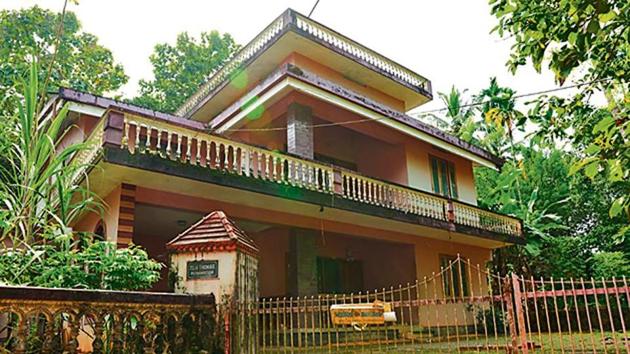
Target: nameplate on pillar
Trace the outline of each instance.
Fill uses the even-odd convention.
[[[213,279],[218,278],[218,260],[200,260],[196,261],[191,261],[187,262],[187,280],[206,279]]]

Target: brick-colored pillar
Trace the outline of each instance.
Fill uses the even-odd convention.
[[[288,108],[287,115],[287,150],[288,152],[305,158],[312,159],[314,158],[314,137],[312,123],[312,111],[310,107],[305,106],[295,103],[291,103]]]
[[[103,140],[103,145],[109,146],[120,147],[123,138],[124,120],[124,114],[115,111],[111,111],[104,119],[106,119],[105,130]]]
[[[288,294],[294,296],[308,296],[317,294],[318,290],[317,277],[317,234],[314,230],[296,229],[292,229],[289,241],[289,264],[288,275],[289,283]]]
[[[125,247],[132,243],[134,231],[135,209],[135,204],[136,186],[134,185],[122,183],[121,187],[121,191],[119,213],[118,226],[117,247]]]

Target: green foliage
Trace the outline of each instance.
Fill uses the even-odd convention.
[[[468,90],[460,91],[453,86],[450,92],[446,93],[438,93],[439,98],[446,107],[446,120],[431,113],[430,117],[434,124],[442,129],[449,130],[455,135],[467,142],[478,143],[474,135],[476,129],[474,121],[474,117],[477,111],[473,102],[464,101],[464,95]]]
[[[542,97],[538,99],[529,119],[538,125],[535,139],[549,141],[553,144],[570,140],[577,158],[573,163],[572,173],[581,172],[592,179],[603,179],[617,186],[623,192],[615,197],[609,205],[609,216],[614,217],[623,213],[630,224],[630,153],[630,94],[628,83],[630,76],[630,2],[622,0],[587,0],[542,2],[533,0],[491,0],[491,11],[500,21],[495,30],[502,36],[512,36],[515,40],[508,66],[513,72],[530,59],[536,70],[540,71],[543,63],[547,60],[550,69],[555,73],[557,81],[562,84],[570,76],[584,84],[580,93],[569,99],[554,97]],[[607,107],[592,107],[588,102],[594,92],[604,93],[608,103]],[[619,232],[630,231],[629,226]]]
[[[114,243],[102,241],[88,242],[87,246],[83,246],[77,241],[72,241],[73,235],[60,235],[47,242],[35,245],[31,247],[13,248],[6,248],[0,252],[0,282],[10,285],[33,286],[61,288],[107,289],[112,290],[142,290],[149,289],[160,277],[161,264],[151,260],[142,248],[135,246],[117,249]]]
[[[456,135],[505,157],[507,161],[500,171],[480,167],[475,169],[475,178],[479,205],[497,212],[515,216],[523,220],[527,243],[524,247],[510,247],[494,252],[493,264],[496,271],[503,273],[514,271],[524,274],[560,277],[591,275],[592,269],[587,263],[594,251],[621,252],[630,257],[630,241],[623,229],[628,223],[621,215],[610,218],[607,208],[623,191],[618,184],[602,179],[590,179],[582,173],[573,173],[575,157],[571,150],[589,142],[594,136],[587,134],[567,141],[569,146],[561,148],[556,139],[546,139],[538,134],[526,134],[525,124],[535,123],[536,116],[531,114],[539,107],[538,102],[533,102],[534,108],[526,114],[517,111],[514,102],[515,91],[499,86],[496,80],[491,80],[488,88],[473,96],[471,101],[474,105],[465,107],[466,97],[454,89],[447,95],[442,96],[449,109],[442,123],[450,127],[450,132]],[[509,133],[510,129],[518,132],[525,138],[518,142]]]
[[[23,84],[23,94],[18,106],[16,116],[0,133],[0,139],[14,141],[8,146],[6,158],[7,164],[0,166],[0,196],[3,204],[0,213],[0,223],[4,248],[0,253],[0,281],[13,285],[130,290],[148,288],[159,279],[160,264],[149,259],[146,253],[141,248],[116,249],[114,244],[103,242],[88,242],[88,246],[81,246],[83,239],[76,239],[69,227],[82,214],[90,211],[100,212],[101,202],[90,192],[77,185],[74,177],[86,167],[72,161],[73,157],[88,146],[82,144],[58,145],[63,137],[67,106],[55,115],[42,115],[38,109],[39,77],[36,64],[32,62],[28,82]]]
[[[598,252],[593,255],[591,259],[593,270],[593,277],[600,279],[600,278],[609,279],[613,277],[619,278],[624,276],[626,277],[630,277],[630,259],[626,256],[628,255],[621,252]]]
[[[39,90],[38,71],[35,63],[32,63],[28,83],[23,84],[23,100],[19,103],[17,117],[10,120],[10,124],[0,133],[0,141],[12,141],[4,156],[6,163],[0,166],[0,195],[2,199],[4,213],[0,214],[3,226],[0,240],[4,240],[8,237],[13,245],[18,246],[31,244],[37,235],[61,233],[82,213],[91,210],[98,210],[100,204],[94,195],[73,183],[72,179],[82,166],[78,164],[70,164],[72,157],[87,147],[83,144],[76,144],[60,147],[57,142],[63,135],[63,123],[67,114],[67,107],[63,107],[58,114],[41,117],[37,107]]]
[[[28,73],[31,63],[36,62],[42,67],[48,68],[53,61],[52,70],[39,72],[41,83],[47,75],[51,78],[44,90],[51,90],[60,86],[64,86],[96,94],[113,91],[121,87],[128,79],[121,65],[115,63],[111,51],[99,44],[96,36],[81,31],[81,24],[73,13],[67,12],[63,18],[63,29],[61,37],[57,37],[58,27],[63,15],[35,6],[27,9],[0,11],[0,98],[0,113],[11,114],[17,103],[14,98],[18,96],[17,84]]]
[[[552,237],[545,239],[537,261],[535,274],[543,274],[547,277],[562,278],[577,278],[582,277],[588,274],[587,263],[586,261],[589,256],[589,251],[584,247],[583,240],[577,236],[571,236],[567,237]]]
[[[221,34],[216,31],[202,33],[198,41],[184,32],[178,35],[175,45],[164,43],[155,46],[154,53],[149,57],[153,67],[153,80],[140,80],[140,94],[131,101],[136,104],[159,111],[172,113],[184,103],[186,99],[193,95],[202,84],[218,69],[230,59],[239,48],[229,34]]]
[[[502,36],[510,34],[514,36],[516,42],[512,50],[512,54],[507,64],[512,73],[530,59],[536,71],[540,71],[544,61],[548,59],[550,68],[555,74],[558,81],[562,83],[575,70],[587,63],[585,80],[591,80],[616,77],[626,81],[630,76],[630,28],[628,24],[630,20],[630,3],[625,0],[566,0],[541,2],[536,0],[490,0],[491,12],[500,20],[494,30]]]
[[[548,230],[547,237],[536,241],[538,247],[531,248],[532,241],[528,241],[528,250],[542,250],[542,261],[569,269],[572,275],[579,270],[573,266],[571,260],[557,255],[570,249],[583,260],[591,259],[590,268],[583,271],[594,273],[599,272],[599,262],[608,261],[603,255],[620,252],[627,260],[630,256],[629,236],[630,232],[630,118],[630,96],[628,86],[630,75],[630,2],[621,0],[564,0],[548,2],[529,0],[490,0],[491,13],[497,17],[498,23],[494,30],[502,37],[511,37],[515,42],[507,66],[513,72],[530,61],[539,73],[545,63],[555,74],[557,83],[563,84],[569,77],[582,84],[579,93],[569,98],[541,96],[530,103],[530,110],[522,117],[531,132],[526,138],[527,144],[534,149],[545,152],[559,150],[564,154],[561,173],[552,175],[556,185],[540,187],[538,191],[568,190],[567,201],[554,208],[559,221],[567,227],[566,231]],[[591,104],[591,98],[595,93],[604,94],[608,102],[606,106],[596,107]],[[540,272],[548,273],[554,271],[541,262]],[[557,200],[552,194],[540,199],[550,202]],[[557,239],[569,235],[572,239]],[[540,205],[539,210],[545,210],[546,206]],[[549,248],[558,252],[545,252]],[[535,255],[529,254],[524,258],[530,258]],[[569,209],[560,208],[562,204]]]

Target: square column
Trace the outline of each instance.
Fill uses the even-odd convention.
[[[304,106],[296,103],[292,103],[288,106],[287,115],[287,152],[309,159],[314,159],[314,137],[312,123],[312,111],[310,107]]]
[[[117,232],[117,247],[126,247],[133,242],[135,211],[135,204],[136,186],[124,183],[121,186],[121,191],[119,208]]]
[[[298,229],[294,229],[290,231],[289,248],[288,271],[287,275],[288,279],[288,286],[287,290],[290,296],[305,296],[316,295],[318,291],[317,276],[317,232],[312,230]]]

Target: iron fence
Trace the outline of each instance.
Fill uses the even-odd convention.
[[[231,350],[236,353],[353,352],[378,353],[405,352],[438,353],[469,352],[473,353],[538,352],[561,352],[630,353],[630,340],[626,325],[630,323],[630,290],[625,279],[526,279],[513,274],[506,276],[496,275],[460,256],[446,264],[439,272],[412,283],[370,291],[346,294],[325,294],[303,297],[264,298],[256,302],[236,304],[232,309],[233,317],[226,317],[236,334],[231,336]],[[337,325],[331,315],[331,308],[349,308],[354,303],[356,321]],[[391,307],[387,322],[367,324],[360,316],[373,316],[371,310],[384,307]]]

